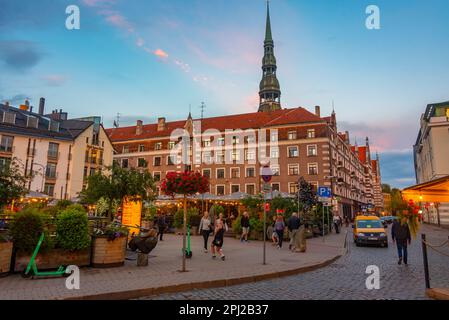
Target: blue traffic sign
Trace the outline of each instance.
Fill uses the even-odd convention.
[[[331,192],[331,188],[329,187],[318,187],[318,196],[322,198],[331,198],[332,196]]]

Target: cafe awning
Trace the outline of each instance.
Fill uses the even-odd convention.
[[[415,202],[449,202],[449,176],[444,176],[446,177],[439,178],[432,181],[420,184],[406,188],[402,191],[402,196],[407,202],[411,199]]]

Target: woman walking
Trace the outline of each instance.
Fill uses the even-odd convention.
[[[212,230],[212,226],[211,221],[209,217],[209,214],[206,210],[200,222],[199,228],[199,233],[203,236],[204,242],[204,252],[207,253],[208,251],[207,245],[209,237],[210,234]]]
[[[277,244],[278,249],[281,249],[283,240],[285,225],[284,220],[282,216],[283,215],[278,215],[276,220],[274,228],[276,233],[278,237],[278,246]]]
[[[225,256],[223,253],[222,249],[224,237],[225,229],[225,224],[223,220],[222,219],[218,219],[215,226],[214,231],[214,238],[211,245],[212,258],[215,259],[216,257],[216,253],[218,253],[223,261],[225,260]]]
[[[248,212],[244,211],[242,216],[241,219],[242,235],[241,233],[240,241],[243,242],[243,241],[248,242],[248,237],[250,225],[250,221],[249,217]]]

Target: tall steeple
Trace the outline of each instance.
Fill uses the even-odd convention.
[[[260,89],[259,93],[260,99],[259,112],[264,112],[281,109],[281,105],[280,101],[281,93],[279,82],[276,76],[277,66],[274,54],[274,42],[272,36],[271,24],[269,6],[269,1],[267,1],[267,12],[266,31],[264,45],[264,55],[262,63],[263,77],[260,83]]]

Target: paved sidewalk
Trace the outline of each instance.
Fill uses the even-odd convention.
[[[210,255],[202,252],[202,237],[196,236],[192,238],[193,259],[187,261],[188,272],[184,273],[179,272],[181,266],[182,236],[166,235],[164,242],[159,242],[154,251],[150,254],[149,265],[145,267],[136,267],[136,261],[127,261],[124,267],[108,269],[100,269],[88,268],[81,269],[81,290],[68,290],[65,286],[66,278],[25,280],[19,275],[12,275],[0,279],[0,300],[19,299],[128,299],[170,292],[176,292],[198,288],[205,288],[225,286],[262,280],[309,271],[329,264],[345,253],[344,245],[346,229],[343,229],[342,233],[338,235],[333,234],[326,237],[324,242],[322,238],[316,238],[308,240],[306,253],[293,253],[288,250],[288,241],[280,251],[267,242],[267,265],[262,265],[262,242],[254,241],[243,243],[235,239],[225,238],[223,251],[226,255],[226,261],[213,260]]]

